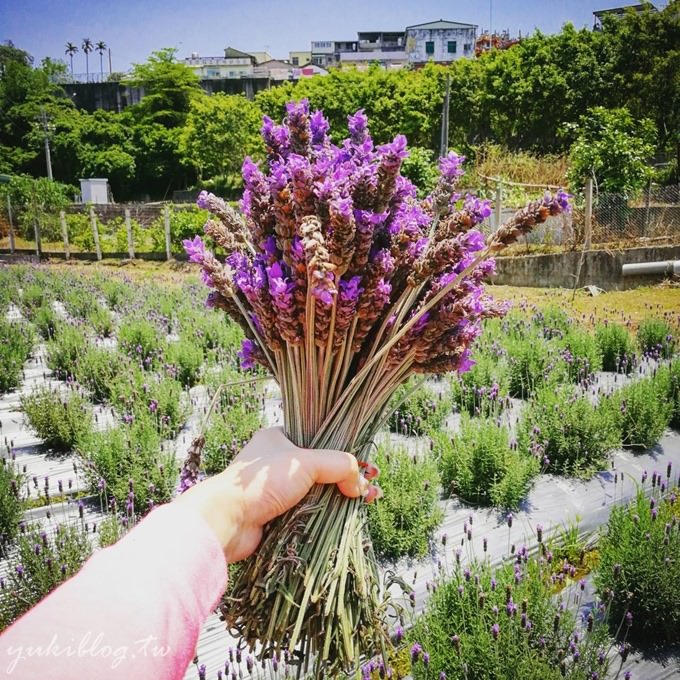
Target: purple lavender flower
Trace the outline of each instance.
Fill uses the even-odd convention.
[[[183,245],[186,252],[189,257],[190,262],[201,264],[203,261],[206,255],[205,245],[200,236],[196,235],[193,239],[187,239],[183,240]]]
[[[237,354],[240,360],[241,369],[254,369],[256,364],[255,355],[259,350],[259,349],[254,341],[249,339],[243,340],[241,349]]]
[[[325,142],[327,134],[330,128],[330,125],[324,116],[322,111],[316,110],[310,117],[311,139],[312,145],[321,145]]]
[[[497,640],[499,636],[500,630],[499,624],[498,623],[494,623],[491,628],[491,634],[494,640]]]
[[[459,155],[452,151],[445,156],[439,159],[439,167],[441,176],[449,182],[453,183],[464,174],[463,164],[465,160],[465,157]]]
[[[360,109],[354,114],[348,116],[348,128],[352,142],[357,145],[361,145],[366,140],[367,134],[367,127],[368,119],[364,112],[364,109]]]
[[[411,659],[412,663],[416,663],[418,660],[422,651],[422,646],[416,641],[412,646],[410,651]]]

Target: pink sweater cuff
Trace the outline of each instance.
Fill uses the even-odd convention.
[[[181,678],[194,655],[201,624],[220,599],[227,582],[226,563],[222,548],[213,532],[200,515],[189,508],[170,503],[155,510],[117,544],[94,555],[77,575],[63,585],[11,627],[0,639],[0,676],[67,678],[81,677],[114,678]]]

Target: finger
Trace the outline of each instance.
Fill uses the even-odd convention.
[[[311,476],[315,483],[329,484],[336,483],[343,494],[349,497],[356,497],[364,495],[368,489],[368,481],[359,474],[359,468],[356,458],[352,455],[346,452],[331,450],[324,450],[323,452],[315,451],[309,451],[308,456],[303,459],[311,468]]]
[[[363,473],[364,477],[369,480],[373,480],[379,476],[380,472],[379,468],[375,465],[369,462],[359,461],[358,464]]]
[[[365,497],[365,501],[368,505],[374,501],[383,497],[383,492],[381,488],[377,485],[371,485],[368,491],[368,493]]]

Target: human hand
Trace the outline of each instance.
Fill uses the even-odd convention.
[[[360,465],[354,456],[345,452],[330,450],[308,450],[297,447],[286,438],[281,427],[257,431],[252,439],[223,472],[196,485],[174,501],[192,505],[207,521],[224,547],[225,556],[228,562],[235,562],[248,557],[257,547],[261,539],[264,525],[300,502],[315,483],[325,484],[336,483],[342,493],[351,498],[363,496],[368,504],[382,495],[380,488],[368,482],[380,473],[373,464],[362,464],[363,474],[360,473]]]

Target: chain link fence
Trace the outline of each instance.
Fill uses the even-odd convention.
[[[549,218],[544,224],[540,225],[519,244],[513,247],[515,251],[544,252],[582,249],[587,243],[592,247],[632,247],[652,244],[659,245],[680,243],[680,185],[665,186],[650,184],[635,197],[593,191],[592,202],[589,207],[586,187],[574,194],[571,213]],[[529,201],[540,199],[547,190],[553,190],[557,187],[521,184],[493,180],[491,188],[487,185],[481,189],[494,202],[494,213],[481,225],[485,233],[491,233]]]
[[[182,240],[201,232],[208,214],[191,204],[159,202],[149,203],[94,205],[73,204],[60,213],[28,211],[25,206],[0,205],[0,253],[37,254],[59,257],[71,256],[90,259],[138,257],[164,259],[183,255]],[[636,197],[594,192],[589,207],[586,190],[575,192],[571,213],[550,218],[512,248],[511,253],[550,252],[581,249],[587,244],[594,248],[615,248],[680,243],[680,185],[662,186],[650,184]],[[495,211],[482,225],[484,233],[490,233],[529,201],[539,199],[552,187],[512,183],[488,177],[489,182],[478,190],[480,195],[490,197]]]
[[[201,232],[208,213],[190,204],[152,203],[91,205],[73,204],[58,212],[42,211],[7,202],[0,205],[0,253],[11,253],[49,257],[75,257],[83,259],[126,258],[168,259],[183,255],[182,240]]]

